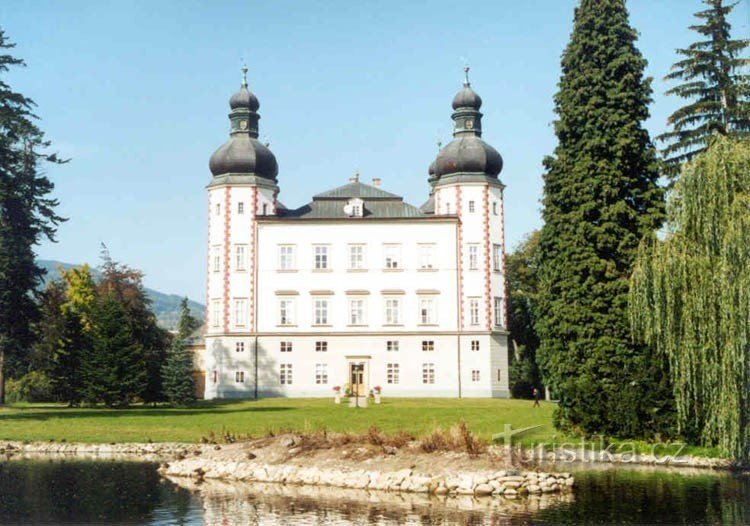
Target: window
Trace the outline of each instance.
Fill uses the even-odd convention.
[[[475,201],[471,200],[470,200],[468,204],[469,211],[470,213],[474,213],[475,211]]]
[[[422,372],[423,377],[422,378],[423,384],[435,384],[435,370],[434,363],[423,363]]]
[[[317,298],[314,301],[314,325],[328,325],[328,307],[329,299]]]
[[[386,347],[388,352],[392,352],[399,351],[399,341],[387,341]]]
[[[431,269],[435,268],[434,256],[435,250],[435,244],[418,244],[419,269]]]
[[[401,267],[401,249],[400,245],[385,245],[384,249],[385,269],[397,269]]]
[[[221,214],[221,205],[217,203],[215,206],[215,214],[218,216],[222,215]]]
[[[216,370],[213,370],[211,375],[212,383],[215,384],[217,383],[218,379],[218,375]]]
[[[247,245],[235,245],[235,271],[246,271],[246,259]]]
[[[288,341],[284,341],[280,342],[280,352],[292,352],[293,348],[293,346],[292,342]]]
[[[294,325],[295,304],[294,299],[279,299],[279,325]]]
[[[387,384],[399,384],[399,364],[395,363],[387,363]]]
[[[479,252],[479,244],[471,244],[468,246],[469,262],[469,270],[478,270]]]
[[[314,268],[318,270],[324,270],[329,268],[328,262],[329,256],[329,245],[314,245]]]
[[[244,206],[244,202],[238,202],[237,211],[237,213],[241,215],[244,214],[245,207]]]
[[[315,351],[318,352],[327,352],[328,348],[328,342],[326,341],[316,341],[315,344]]]
[[[401,300],[397,298],[389,298],[385,300],[385,325],[397,325],[401,323],[400,308]]]
[[[498,215],[498,208],[497,203],[495,200],[493,203],[493,215]]]
[[[215,327],[219,327],[220,317],[220,300],[212,300],[211,318],[212,326]]]
[[[499,369],[497,369],[497,381],[500,382],[501,380],[501,370]]]
[[[480,298],[474,297],[469,298],[469,302],[470,322],[471,325],[479,325],[479,318]]]
[[[365,303],[363,299],[349,299],[349,325],[365,325]]]
[[[422,341],[422,351],[434,351],[434,341],[430,340],[428,341]]]
[[[480,341],[478,340],[472,340],[471,343],[471,351],[479,351],[480,349]]]
[[[236,352],[244,352],[245,350],[245,343],[243,342],[236,342],[235,347]]]
[[[359,270],[364,269],[365,259],[365,249],[364,245],[359,244],[355,245],[349,245],[349,270]]]
[[[234,304],[234,322],[235,326],[239,327],[243,327],[246,323],[247,301],[246,299],[235,299]]]
[[[238,383],[244,383],[244,371],[237,371],[235,374],[235,382]]]
[[[501,245],[497,244],[493,244],[493,271],[500,271],[502,263],[502,256]]]
[[[286,364],[282,363],[280,366],[280,384],[285,385],[292,385],[292,364]]]
[[[212,268],[213,272],[220,272],[221,266],[221,245],[214,245],[211,250],[212,254],[211,256],[212,264]]]
[[[327,364],[315,364],[315,384],[327,384],[328,382],[327,368]]]
[[[432,298],[420,298],[419,301],[419,308],[420,324],[426,325],[430,325],[435,324],[437,320],[436,311],[436,300]]]
[[[278,268],[281,270],[293,270],[295,267],[295,245],[279,245],[279,264]]]
[[[446,214],[450,214],[451,212],[451,204],[452,203],[448,202],[445,204]]]
[[[268,215],[268,205],[267,203],[263,203],[262,208],[262,215]]]
[[[475,369],[471,371],[472,382],[479,382],[480,380],[480,371]]]
[[[499,297],[494,297],[494,321],[496,326],[503,326],[502,298]]]

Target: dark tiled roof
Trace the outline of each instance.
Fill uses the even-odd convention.
[[[352,198],[371,199],[391,199],[402,200],[400,196],[382,190],[376,187],[359,182],[352,182],[340,187],[315,195],[312,200],[327,199],[348,199]]]

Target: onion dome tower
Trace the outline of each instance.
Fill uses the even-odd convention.
[[[209,167],[214,177],[229,175],[247,175],[261,178],[275,182],[278,174],[278,166],[274,154],[258,140],[259,102],[255,95],[249,91],[246,77],[247,67],[243,67],[243,78],[240,90],[230,97],[229,105],[231,110],[229,116],[231,127],[229,140],[212,154],[209,163]]]
[[[462,88],[455,96],[452,102],[453,113],[452,118],[454,122],[453,140],[440,151],[429,171],[429,180],[433,185],[461,176],[477,176],[497,179],[503,167],[503,161],[501,155],[491,146],[482,140],[482,114],[480,110],[482,103],[482,99],[471,87],[468,76],[469,67],[465,67],[465,81]]]

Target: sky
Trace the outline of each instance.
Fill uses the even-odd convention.
[[[0,25],[28,66],[3,75],[13,88],[36,101],[41,127],[68,164],[46,168],[60,203],[59,212],[70,220],[60,226],[56,243],[44,242],[37,249],[39,258],[97,264],[101,242],[107,245],[113,258],[145,272],[146,286],[204,301],[206,255],[208,158],[228,137],[228,99],[240,86],[242,61],[247,62],[250,88],[260,100],[260,132],[279,162],[280,200],[289,207],[299,207],[317,193],[344,184],[358,170],[364,183],[380,176],[383,188],[418,206],[428,197],[427,168],[436,156],[438,139],[446,144],[451,138],[451,100],[462,84],[464,61],[470,64],[472,86],[483,98],[483,138],[505,158],[501,179],[506,185],[506,230],[509,249],[541,225],[542,159],[555,149],[553,99],[560,73],[560,56],[569,39],[576,0],[372,1],[165,1],[78,1],[12,0],[0,3]],[[694,42],[696,34],[687,29],[702,6],[700,0],[628,0],[631,23],[640,33],[638,47],[649,62],[647,75],[653,77],[654,100],[647,126],[653,137],[666,130],[666,118],[682,101],[663,95],[668,86],[662,79],[676,59],[675,49]],[[750,0],[741,0],[731,18],[735,38],[750,38]]]

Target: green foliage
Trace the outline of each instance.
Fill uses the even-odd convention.
[[[15,46],[7,40],[4,31],[0,29],[0,85],[0,405],[4,402],[4,376],[6,371],[20,373],[33,339],[31,324],[39,317],[33,294],[44,272],[35,263],[33,248],[44,238],[53,239],[56,227],[63,219],[53,212],[58,202],[48,196],[55,187],[41,171],[41,164],[62,162],[53,154],[41,153],[50,147],[42,132],[34,123],[33,101],[12,89],[5,80],[11,67],[25,66],[24,62],[6,52]]]
[[[508,287],[509,291],[509,325],[513,346],[509,371],[511,395],[516,398],[532,398],[534,388],[542,389],[540,374],[536,359],[536,352],[539,345],[539,340],[534,327],[533,315],[538,291],[537,264],[537,251],[539,232],[535,230],[510,253],[506,257]]]
[[[181,300],[180,307],[180,319],[178,325],[178,338],[185,339],[189,337],[197,329],[201,326],[201,322],[199,320],[192,316],[187,297],[185,297]]]
[[[48,402],[54,399],[53,385],[50,379],[45,373],[37,371],[31,371],[17,380],[9,379],[6,388],[6,394],[7,402],[11,403],[22,402]]]
[[[668,232],[663,242],[651,236],[640,247],[635,271],[631,279],[630,310],[635,336],[641,336],[669,359],[680,430],[691,439],[700,439],[703,444],[718,446],[736,459],[750,460],[750,271],[750,146],[747,142],[717,137],[706,151],[684,167],[668,209]]]
[[[586,433],[602,433],[614,436],[647,436],[670,429],[672,418],[665,366],[648,347],[632,342],[627,312],[628,282],[639,241],[660,226],[664,213],[663,192],[657,184],[659,173],[655,149],[643,124],[647,117],[651,94],[650,81],[643,76],[646,62],[635,45],[637,34],[630,25],[623,0],[582,0],[575,13],[574,29],[562,59],[562,75],[555,101],[558,118],[554,127],[559,142],[552,157],[545,159],[543,210],[544,226],[540,233],[537,259],[539,283],[534,323],[541,343],[537,355],[545,383],[559,400],[556,422],[560,426],[577,428]]]
[[[167,400],[171,405],[182,406],[187,405],[195,401],[195,383],[193,375],[193,368],[192,354],[186,348],[182,340],[178,336],[174,341],[167,355],[167,359],[162,368],[162,373],[164,393]]]
[[[666,158],[674,165],[685,162],[706,149],[709,139],[713,134],[746,136],[750,129],[750,77],[742,71],[750,64],[750,60],[741,56],[750,41],[731,39],[731,28],[727,17],[737,3],[726,5],[724,0],[703,0],[709,8],[695,14],[701,23],[689,27],[701,35],[701,40],[677,51],[683,58],[673,65],[665,80],[684,82],[667,91],[667,95],[676,95],[691,102],[673,113],[667,120],[673,130],[657,138],[668,143],[663,152]]]

